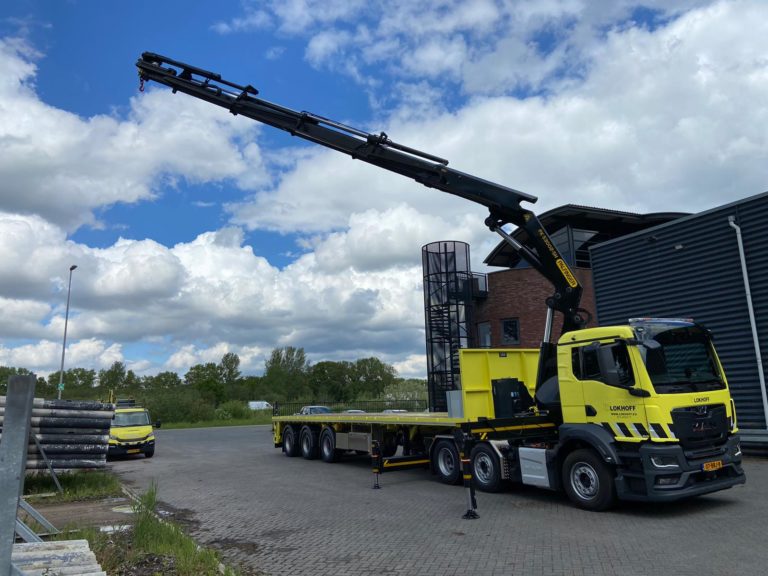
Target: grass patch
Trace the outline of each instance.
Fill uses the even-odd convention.
[[[156,486],[152,487],[133,504],[134,515],[132,527],[119,532],[106,533],[94,528],[77,529],[73,531],[72,527],[55,538],[61,540],[80,538],[88,540],[90,546],[103,570],[109,574],[118,576],[124,574],[139,575],[190,576],[240,576],[239,572],[226,567],[221,571],[219,557],[216,551],[201,548],[174,523],[160,520],[156,515]]]
[[[271,414],[263,415],[262,414],[248,418],[234,418],[222,420],[211,420],[192,422],[163,422],[162,427],[164,429],[199,428],[219,427],[230,426],[235,426],[258,425],[271,424],[272,420]]]
[[[24,493],[30,503],[40,502],[53,503],[100,499],[122,495],[121,484],[116,476],[106,471],[90,471],[82,470],[69,473],[58,474],[58,478],[64,492],[59,493],[51,476],[47,472],[29,475],[25,478],[24,487]]]

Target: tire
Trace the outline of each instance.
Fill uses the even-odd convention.
[[[294,427],[289,425],[284,428],[282,434],[283,451],[287,457],[295,457],[299,455],[299,441]]]
[[[478,444],[473,449],[470,456],[473,470],[473,480],[478,489],[485,492],[497,492],[501,491],[504,485],[501,475],[501,463],[497,454],[489,444]]]
[[[155,448],[153,447],[145,451],[145,457],[147,458],[151,458],[153,457],[155,452]]]
[[[299,439],[301,454],[305,459],[310,460],[316,459],[318,455],[318,442],[317,433],[308,426],[305,425],[301,430]]]
[[[447,440],[439,440],[434,448],[432,460],[434,470],[440,482],[447,484],[457,484],[461,479],[461,470],[459,454],[454,442]]]
[[[594,451],[587,449],[580,449],[569,454],[564,461],[562,474],[563,483],[566,493],[571,501],[581,508],[593,511],[603,511],[609,509],[615,502],[616,496],[613,470]]]
[[[319,450],[321,459],[325,462],[331,463],[339,461],[340,452],[336,449],[335,432],[330,428],[326,427],[322,431],[319,438]]]

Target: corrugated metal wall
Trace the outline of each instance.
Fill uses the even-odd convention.
[[[728,216],[733,215],[741,228],[763,361],[763,371],[768,374],[768,278],[768,192],[751,198],[687,217],[593,247],[592,257],[597,313],[600,324],[624,323],[631,316],[690,317],[710,328],[715,333],[715,344],[726,371],[742,429],[766,430],[766,426],[752,334],[735,229],[729,226]]]

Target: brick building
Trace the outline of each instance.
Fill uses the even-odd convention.
[[[487,294],[475,300],[473,317],[474,329],[474,345],[478,347],[511,347],[538,348],[542,340],[546,316],[545,300],[553,293],[552,285],[535,270],[529,267],[506,242],[502,242],[485,258],[486,265],[506,268],[487,275]],[[686,213],[655,213],[642,215],[612,210],[579,206],[568,204],[546,212],[538,217],[554,243],[584,288],[581,305],[591,316],[590,326],[596,325],[596,310],[589,248],[594,245],[683,217]],[[563,318],[556,313],[552,336],[558,337]],[[519,229],[511,234],[522,243],[526,240],[526,233]]]

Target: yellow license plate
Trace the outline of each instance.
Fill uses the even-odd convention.
[[[719,461],[713,461],[704,463],[703,466],[703,471],[715,471],[721,469],[723,466],[723,462],[718,460]]]
[[[140,449],[130,449],[126,451],[128,454],[139,453],[140,451]]]

